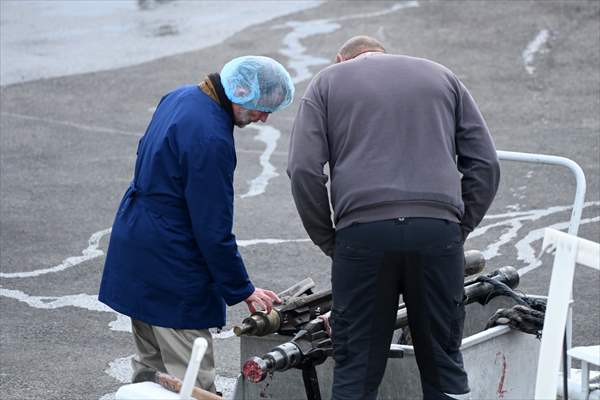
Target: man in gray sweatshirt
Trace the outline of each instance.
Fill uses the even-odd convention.
[[[332,277],[333,302],[332,321],[335,366],[332,399],[375,399],[385,369],[400,293],[405,302],[425,399],[466,398],[470,390],[460,351],[464,318],[463,289],[463,243],[469,233],[479,224],[494,198],[499,181],[499,165],[494,145],[486,124],[474,100],[459,79],[446,67],[425,59],[386,54],[382,44],[370,37],[360,36],[351,39],[340,48],[336,64],[324,69],[311,81],[301,102],[292,131],[288,168],[294,200],[304,226],[313,242],[333,258]],[[331,208],[326,185],[330,176]],[[325,164],[329,165],[329,175],[324,172]]]

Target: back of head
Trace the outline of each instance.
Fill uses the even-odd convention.
[[[260,56],[242,56],[234,59],[225,64],[220,74],[221,82],[225,92],[230,101],[247,109],[272,113],[286,107],[291,103],[294,93],[294,85],[288,72],[283,66],[272,58]]]
[[[353,37],[344,43],[340,48],[338,52],[338,58],[340,55],[342,60],[348,60],[353,58],[363,53],[371,51],[386,52],[383,44],[376,39],[369,36],[362,35]]]

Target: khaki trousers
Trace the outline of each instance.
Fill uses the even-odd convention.
[[[215,375],[213,344],[212,337],[208,329],[193,330],[189,329],[175,329],[153,326],[138,320],[132,319],[132,330],[136,348],[136,354],[132,359],[133,372],[132,381],[137,383],[140,373],[150,370],[167,373],[183,380],[191,354],[194,340],[199,337],[205,338],[209,344],[201,363],[197,379],[196,385],[215,394],[216,390],[214,383]]]

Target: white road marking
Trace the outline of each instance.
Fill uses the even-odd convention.
[[[88,247],[82,251],[82,256],[75,256],[66,258],[61,264],[48,268],[44,268],[26,272],[4,273],[0,273],[0,278],[21,278],[34,277],[49,273],[53,273],[65,270],[72,267],[104,255],[103,251],[98,249],[100,240],[106,235],[111,232],[111,227],[94,233],[88,240]]]
[[[304,81],[310,79],[313,75],[309,67],[329,64],[334,60],[305,54],[306,48],[301,44],[301,40],[314,35],[329,33],[336,31],[342,26],[325,18],[320,20],[300,21],[288,21],[284,26],[293,29],[290,33],[286,34],[283,40],[284,47],[278,51],[290,59],[287,64],[289,69],[294,70],[293,81],[296,84]]]
[[[483,235],[488,231],[495,228],[507,228],[498,239],[486,247],[482,252],[487,261],[501,254],[499,250],[504,245],[511,243],[517,237],[519,230],[523,227],[523,222],[527,222],[535,221],[548,216],[569,210],[573,207],[569,206],[556,206],[545,209],[540,209],[524,211],[520,211],[491,215],[487,215],[483,220],[501,220],[496,222],[481,226],[474,230],[468,238],[472,238]],[[525,262],[525,267],[519,269],[519,273],[523,274],[539,266],[535,253],[531,247],[530,243],[543,237],[543,231],[545,227],[531,231],[522,239],[516,242],[515,246],[518,251],[517,259]],[[548,226],[557,229],[563,229],[568,228],[569,222],[560,222],[560,223]],[[600,201],[585,202],[583,209],[600,205]],[[597,218],[581,219],[580,225],[597,222]],[[542,236],[538,237],[535,235],[540,235],[540,231]]]
[[[539,32],[536,36],[527,46],[522,53],[522,57],[527,73],[531,75],[535,73],[535,67],[533,66],[536,54],[539,52],[540,53],[547,51],[546,44],[550,38],[550,32],[545,29]]]
[[[395,4],[391,7],[386,9],[369,13],[354,14],[331,19],[321,19],[305,21],[289,21],[282,25],[275,26],[271,29],[289,28],[293,29],[283,39],[284,47],[278,51],[290,59],[287,64],[289,68],[294,71],[293,78],[294,83],[299,83],[311,78],[313,74],[310,70],[310,67],[334,63],[334,58],[328,59],[305,54],[306,48],[302,45],[301,40],[315,35],[331,33],[337,30],[342,26],[335,21],[344,21],[353,19],[370,18],[385,15],[403,9],[420,6],[417,1],[408,1]]]
[[[6,289],[0,286],[0,296],[11,298],[25,303],[31,307],[41,309],[56,309],[66,307],[74,307],[81,308],[92,311],[112,313],[116,315],[117,319],[109,323],[110,330],[117,331],[131,332],[130,318],[118,313],[97,300],[97,295],[81,294],[58,296],[32,296],[18,290]]]
[[[108,393],[100,397],[99,400],[115,400],[116,392],[110,392],[112,393]]]
[[[522,276],[542,265],[541,261],[535,250],[531,245],[534,241],[542,240],[545,232],[545,228],[551,228],[559,230],[566,230],[569,226],[569,222],[561,222],[546,227],[533,230],[528,232],[526,236],[515,244],[518,252],[517,259],[526,262],[524,263],[528,266],[518,269],[519,276]],[[600,216],[596,217],[581,220],[581,225],[589,223],[600,222]],[[539,251],[537,253],[541,255]],[[539,247],[541,248],[541,243]]]
[[[227,377],[219,375],[216,375],[215,384],[217,390],[223,393],[223,397],[228,400],[232,400],[233,398],[234,391],[237,380],[236,378]]]
[[[218,332],[211,331],[211,335],[213,339],[227,339],[233,337],[235,337],[235,332],[234,334],[233,329],[229,329],[229,330]]]
[[[124,384],[131,383],[131,379],[133,372],[133,368],[131,363],[134,356],[133,354],[128,356],[116,359],[110,362],[109,361],[109,366],[104,372],[118,381]]]
[[[345,16],[340,17],[335,19],[337,21],[341,21],[355,19],[366,18],[370,18],[384,15],[400,10],[410,8],[419,7],[418,1],[402,1],[404,2],[399,2],[395,4],[391,7],[387,9],[382,10],[369,13],[362,13]]]
[[[243,247],[256,245],[261,244],[276,244],[296,242],[310,242],[311,240],[307,238],[299,239],[269,239],[261,239],[241,240],[237,240],[238,247]]]
[[[254,138],[254,140],[264,142],[266,146],[260,157],[260,164],[262,167],[262,171],[259,176],[250,181],[250,186],[247,193],[240,196],[241,198],[252,197],[264,193],[269,182],[273,178],[279,176],[274,165],[270,162],[270,158],[277,145],[277,142],[281,135],[280,131],[273,127],[268,125],[253,125],[248,127],[258,130],[258,134]]]

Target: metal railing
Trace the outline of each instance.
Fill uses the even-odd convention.
[[[586,189],[586,181],[584,173],[582,169],[577,163],[570,159],[559,156],[498,150],[497,153],[500,160],[513,161],[540,164],[554,165],[566,167],[574,174],[576,182],[576,188],[571,217],[569,223],[568,233],[577,236],[582,214]],[[566,346],[568,351],[572,346],[572,308],[570,305],[567,319],[566,330]],[[568,366],[566,373],[570,378],[571,358],[572,357],[568,356],[566,365]],[[571,305],[572,303],[572,292],[571,294]]]

